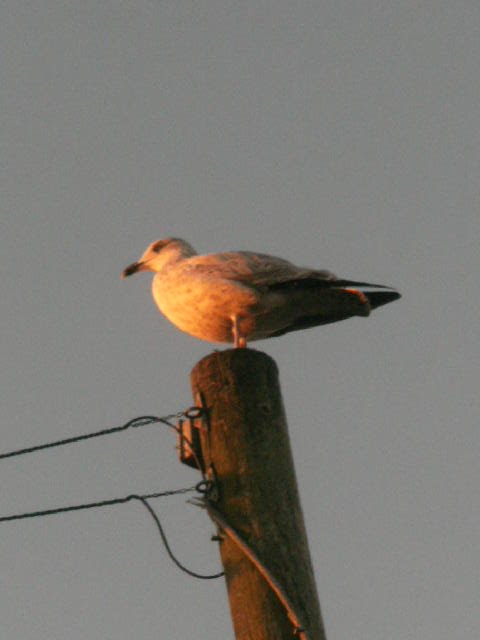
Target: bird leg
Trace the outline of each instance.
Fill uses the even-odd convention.
[[[246,337],[241,334],[240,327],[239,317],[236,315],[232,317],[232,331],[234,342],[234,348],[246,348]]]

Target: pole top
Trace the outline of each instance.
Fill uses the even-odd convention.
[[[205,356],[196,364],[192,370],[192,376],[213,367],[224,368],[222,367],[247,368],[272,369],[278,376],[278,368],[274,360],[267,354],[258,350],[247,348],[231,348],[233,349],[217,350]]]

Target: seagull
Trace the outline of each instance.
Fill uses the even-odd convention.
[[[161,313],[179,329],[197,338],[216,343],[233,343],[235,348],[245,348],[248,342],[283,335],[290,332],[339,321],[354,316],[368,316],[371,310],[400,298],[400,294],[392,287],[340,279],[328,271],[297,266],[282,258],[246,251],[235,251],[199,255],[188,242],[176,237],[154,241],[138,260],[123,270],[122,279],[141,271],[155,272],[152,285],[153,298]]]

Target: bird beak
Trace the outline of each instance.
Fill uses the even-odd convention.
[[[123,270],[121,278],[124,279],[133,274],[141,270],[142,270],[143,264],[142,262],[135,262],[130,265]]]

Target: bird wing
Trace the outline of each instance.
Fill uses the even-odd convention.
[[[400,294],[394,289],[383,285],[340,279],[329,271],[299,267],[284,259],[269,255],[245,251],[230,252],[193,256],[183,261],[183,268],[196,277],[229,280],[238,282],[259,292],[272,292],[285,293],[292,299],[302,301],[304,295],[321,295],[323,304],[326,310],[330,299],[332,307],[332,319],[354,315],[368,315],[370,310],[399,298]],[[345,309],[340,312],[339,308],[344,305]]]
[[[296,266],[288,261],[274,256],[244,251],[238,251],[194,256],[185,261],[184,268],[192,271],[201,277],[211,277],[238,281],[247,286],[262,290],[286,289],[318,285],[320,280],[326,283],[336,281],[336,276],[329,271],[321,270],[313,270]]]

